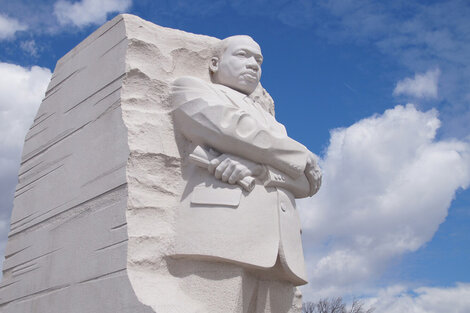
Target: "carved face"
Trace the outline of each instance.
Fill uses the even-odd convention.
[[[261,64],[263,60],[260,47],[254,40],[247,36],[235,36],[230,37],[225,50],[220,58],[214,57],[211,62],[210,68],[214,75],[215,82],[229,87],[248,95],[252,93],[256,88],[260,80],[261,74]]]

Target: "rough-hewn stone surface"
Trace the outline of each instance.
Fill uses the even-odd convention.
[[[58,61],[48,89],[33,124],[26,137],[15,198],[0,290],[0,311],[5,313],[46,312],[51,313],[98,312],[102,313],[179,312],[208,312],[215,295],[207,295],[205,304],[191,298],[184,282],[190,271],[200,265],[186,261],[180,264],[168,257],[172,252],[173,246],[175,213],[184,185],[182,157],[186,153],[177,145],[171,115],[172,108],[168,100],[170,84],[176,77],[190,75],[209,81],[207,66],[210,55],[210,47],[217,39],[160,27],[132,15],[120,15],[104,25]],[[260,86],[254,95],[273,112],[273,102]],[[213,272],[226,270],[227,265],[217,264],[212,267]],[[241,283],[234,277],[233,286]]]

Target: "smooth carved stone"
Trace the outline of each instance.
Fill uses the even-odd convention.
[[[212,56],[211,48],[220,40],[161,27],[131,15],[119,15],[101,27],[58,61],[44,99],[26,137],[12,215],[0,290],[0,311],[4,313],[63,313],[232,312],[300,312],[301,300],[292,277],[285,276],[281,263],[276,263],[277,247],[268,253],[275,255],[266,261],[268,269],[261,269],[256,260],[263,258],[264,249],[253,250],[254,237],[241,244],[254,261],[255,266],[240,265],[235,256],[233,262],[194,256],[188,258],[179,251],[177,242],[188,245],[188,238],[178,242],[179,212],[188,182],[192,184],[195,165],[189,161],[191,143],[174,125],[175,101],[170,101],[171,85],[178,77],[189,77],[211,85],[208,65]],[[273,100],[259,84],[249,98],[274,115]],[[231,185],[234,191],[219,201],[232,203],[232,211],[247,192],[242,185]],[[274,189],[282,181],[287,187],[293,185],[285,175],[272,169],[268,177]],[[192,200],[206,206],[207,197],[216,195],[204,191]],[[251,180],[246,187],[260,193],[261,187]],[[299,196],[309,192],[299,187],[292,194]],[[287,227],[274,218],[272,227]],[[292,196],[283,195],[285,204],[293,201]],[[294,267],[294,273],[303,278],[303,273]],[[228,242],[214,242],[219,247]],[[292,172],[300,172],[294,165]]]

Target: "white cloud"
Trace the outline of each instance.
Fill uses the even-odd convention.
[[[105,22],[107,17],[107,14],[113,12],[124,12],[131,6],[132,0],[84,0],[74,3],[64,0],[59,0],[54,5],[54,13],[61,25],[66,25],[71,24],[79,27],[83,27],[92,24],[101,24]]]
[[[0,63],[0,146],[2,149],[17,149],[21,148],[27,130],[30,125],[40,103],[43,97],[50,79],[51,73],[49,69],[36,66],[29,68],[25,68],[14,64],[4,63]]]
[[[438,82],[440,74],[440,69],[434,69],[421,74],[416,73],[414,78],[406,78],[398,82],[393,92],[394,95],[404,95],[411,96],[417,98],[437,98],[438,94]]]
[[[399,286],[393,286],[379,292],[376,298],[367,299],[368,304],[376,308],[375,313],[465,313],[470,312],[470,284],[466,283],[457,283],[456,286],[447,288],[437,287],[422,287],[412,290],[415,295],[411,295],[406,288]]]
[[[0,14],[0,40],[13,38],[16,32],[21,31],[27,30],[27,26],[19,22],[18,20],[14,19],[2,14]]]
[[[9,211],[11,210],[13,198],[13,193],[17,180],[17,173],[20,160],[21,150],[26,132],[30,126],[43,97],[50,79],[51,73],[49,69],[36,66],[30,68],[26,68],[12,64],[0,62],[0,257],[3,253],[8,230],[9,220]]]
[[[420,113],[412,104],[388,110],[383,114],[364,119],[349,127],[332,131],[329,147],[321,163],[324,173],[323,185],[318,194],[312,198],[298,201],[304,225],[304,247],[306,251],[310,284],[304,292],[318,297],[352,293],[357,288],[365,288],[383,271],[390,261],[408,252],[414,251],[431,239],[441,223],[445,220],[449,206],[457,189],[467,187],[470,182],[470,144],[456,140],[436,141],[435,136],[440,123],[435,110]]]

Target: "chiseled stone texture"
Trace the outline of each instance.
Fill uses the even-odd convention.
[[[170,83],[179,76],[193,76],[209,81],[208,62],[211,55],[209,47],[219,39],[161,27],[131,15],[119,15],[101,27],[66,55],[58,62],[47,91],[33,124],[26,137],[12,215],[0,290],[0,311],[4,313],[81,313],[208,312],[216,295],[212,294],[202,295],[206,303],[202,304],[190,296],[184,282],[186,270],[203,265],[184,261],[180,264],[168,257],[173,251],[175,213],[184,187],[182,156],[186,153],[177,145],[171,117],[172,108],[168,100]],[[260,85],[254,95],[273,112],[273,101]],[[212,272],[225,271],[231,265],[217,264],[211,266]],[[214,286],[224,277],[215,275]],[[241,283],[234,279],[234,286]]]

